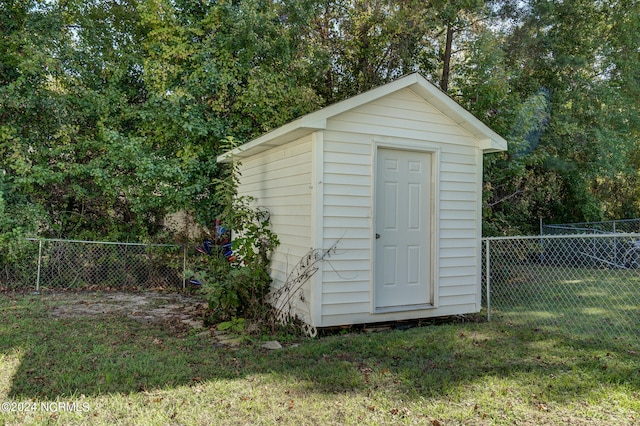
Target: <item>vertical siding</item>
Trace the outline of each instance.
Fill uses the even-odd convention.
[[[480,195],[478,191],[480,175],[478,141],[456,124],[407,88],[373,102],[361,106],[329,119],[327,129],[324,133],[324,204],[323,208],[324,246],[328,247],[340,240],[338,254],[325,264],[323,270],[322,313],[322,326],[351,323],[381,321],[466,313],[476,311],[476,298],[479,288],[477,245],[480,234]],[[435,276],[438,286],[434,309],[380,314],[372,314],[373,302],[372,286],[373,276],[373,225],[374,139],[408,142],[418,148],[438,149],[440,161],[434,202],[439,209],[436,233],[439,237]]]
[[[312,247],[311,207],[312,203],[311,174],[312,145],[311,136],[272,149],[241,160],[239,194],[254,197],[254,205],[266,208],[271,214],[271,230],[279,237],[280,245],[272,256],[271,275],[274,287],[281,287],[297,263]],[[307,302],[298,300],[298,314],[310,320],[310,307]],[[305,301],[310,301],[310,290],[308,282],[303,290]]]

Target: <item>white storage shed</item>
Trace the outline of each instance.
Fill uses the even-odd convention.
[[[296,298],[296,313],[312,328],[403,320],[479,312],[481,305],[481,215],[483,154],[507,150],[506,141],[419,74],[410,74],[395,81],[304,116],[220,156],[219,163],[237,159],[241,164],[240,194],[254,197],[256,205],[268,209],[271,215],[271,228],[278,236],[281,244],[272,256],[272,278],[274,288],[282,287],[296,264],[312,249],[328,249],[338,242],[337,250],[304,285],[301,297]]]

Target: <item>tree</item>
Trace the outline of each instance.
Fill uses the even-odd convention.
[[[245,141],[319,107],[321,101],[310,88],[304,84],[305,60],[299,56],[296,23],[285,3],[270,1],[246,0],[235,2],[214,2],[194,8],[191,4],[175,3],[159,0],[148,0],[141,9],[144,26],[149,29],[145,44],[145,86],[150,96],[142,111],[145,117],[144,136],[167,159],[175,155],[191,167],[182,178],[166,177],[166,185],[181,183],[184,207],[193,209],[200,221],[211,224],[220,210],[213,202],[212,179],[219,176],[215,162],[216,156],[222,153],[222,143],[229,137]]]
[[[244,142],[308,112],[385,83],[409,72],[419,71],[510,142],[510,152],[486,157],[485,226],[490,234],[535,232],[540,216],[547,221],[581,221],[640,214],[639,174],[640,100],[640,10],[636,0],[517,1],[437,0],[202,0],[53,0],[47,2],[8,0],[0,4],[0,196],[5,213],[34,208],[28,225],[18,216],[5,219],[1,234],[15,224],[43,235],[136,239],[159,235],[166,213],[185,209],[194,211],[200,222],[210,224],[219,213],[212,180],[223,176],[215,160],[229,136]]]
[[[28,176],[35,162],[35,141],[46,135],[54,132],[55,124],[44,112],[56,102],[47,89],[46,69],[55,66],[55,62],[43,52],[47,37],[55,31],[57,20],[55,16],[49,17],[47,8],[33,12],[34,2],[8,1],[0,4],[0,23],[2,31],[0,37],[0,83],[0,204],[2,212],[2,220],[0,224],[0,239],[4,242],[11,241],[24,232],[32,232],[42,225],[42,221],[46,219],[43,213],[43,206],[34,206],[26,193],[31,187]]]
[[[539,92],[548,93],[548,118],[531,141],[525,156],[517,155],[522,146],[516,133],[511,133],[509,154],[488,163],[487,176],[490,190],[488,194],[488,221],[494,224],[493,231],[504,230],[504,224],[509,223],[515,232],[535,232],[539,218],[563,222],[605,219],[614,211],[605,209],[611,196],[597,189],[614,180],[621,185],[633,184],[638,169],[629,160],[638,147],[638,129],[637,92],[620,84],[620,75],[628,81],[630,69],[640,70],[636,55],[632,65],[620,74],[614,46],[625,46],[630,37],[637,39],[637,28],[620,26],[622,10],[615,3],[584,1],[555,3],[536,1],[520,8],[512,6],[514,23],[506,29],[505,48],[512,93],[519,94],[525,103]],[[520,126],[521,122],[516,114],[514,126]],[[515,176],[505,171],[519,169]]]

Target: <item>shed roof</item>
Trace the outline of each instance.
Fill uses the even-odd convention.
[[[318,130],[326,129],[328,119],[342,113],[395,92],[408,88],[418,95],[479,140],[480,147],[484,153],[503,151],[507,150],[507,141],[492,130],[424,77],[418,73],[412,73],[392,82],[347,99],[303,116],[219,156],[217,162],[228,162],[233,157],[247,157],[297,139]]]

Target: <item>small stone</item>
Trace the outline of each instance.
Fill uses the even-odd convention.
[[[219,336],[217,339],[219,343],[226,346],[235,347],[240,346],[240,343],[241,345],[243,339],[241,337],[227,336]]]
[[[201,329],[203,328],[203,324],[202,321],[187,319],[180,321],[183,323],[190,326],[195,329]]]
[[[266,349],[275,350],[282,349],[282,345],[277,341],[267,341],[269,342],[265,342],[261,347]]]

